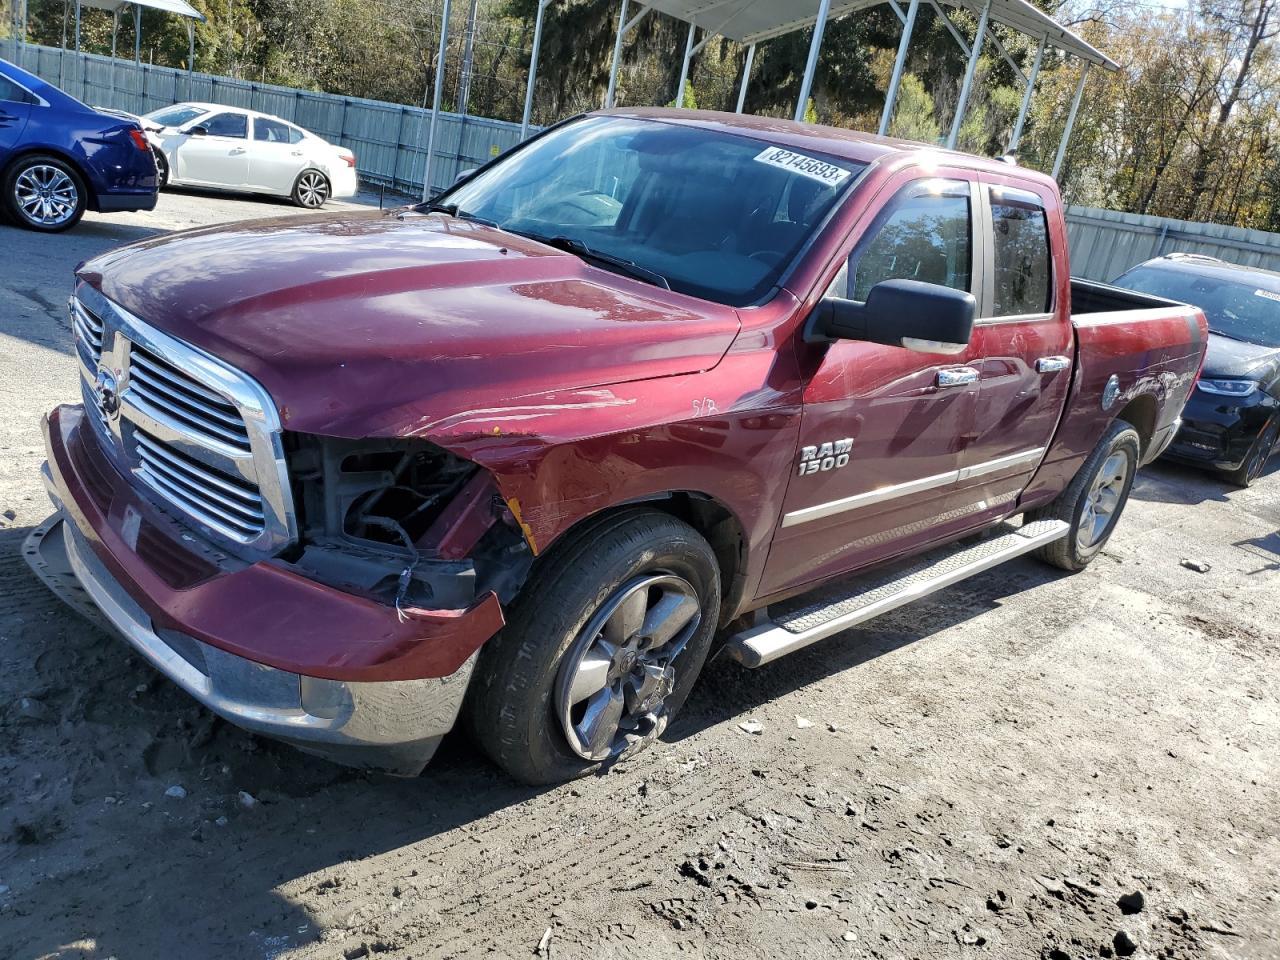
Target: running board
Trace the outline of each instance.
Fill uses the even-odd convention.
[[[770,608],[771,618],[728,639],[727,653],[745,666],[753,669],[836,633],[859,624],[1066,536],[1070,525],[1060,520],[1041,520],[1016,527],[1006,524],[997,527],[981,541],[951,544],[879,573],[835,583]]]

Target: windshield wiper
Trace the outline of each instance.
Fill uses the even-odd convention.
[[[450,204],[430,203],[419,207],[423,212],[432,213],[442,213],[450,217],[480,224],[491,227],[498,227],[496,222],[459,209],[457,204]]]
[[[610,267],[633,278],[648,282],[663,289],[670,290],[670,285],[666,277],[631,260],[594,250],[580,240],[562,235],[550,236],[521,232],[522,236],[574,254],[587,261],[592,261]]]

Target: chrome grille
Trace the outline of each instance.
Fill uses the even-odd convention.
[[[74,299],[71,302],[71,318],[77,349],[85,363],[91,368],[96,367],[103,349],[105,327],[102,319],[90,311],[78,300]]]
[[[145,404],[161,416],[177,421],[185,428],[207,440],[227,444],[246,453],[250,452],[249,436],[245,423],[235,405],[226,398],[207,388],[146,349],[134,344],[130,353],[129,372],[130,396],[132,402]]]
[[[265,517],[261,495],[257,487],[220,473],[139,430],[133,432],[138,463],[137,474],[162,495],[179,505],[207,525],[226,530],[234,536],[249,539],[257,537],[264,529]]]
[[[296,530],[278,419],[268,395],[255,381],[221,361],[158,330],[103,297],[98,290],[81,283],[71,305],[86,413],[111,459],[152,501],[225,547],[248,558],[275,552],[293,540]]]

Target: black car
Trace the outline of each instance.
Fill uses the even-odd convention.
[[[1198,306],[1206,315],[1210,329],[1208,351],[1200,379],[1182,414],[1182,426],[1165,456],[1222,470],[1238,486],[1247,486],[1261,475],[1280,435],[1280,273],[1193,254],[1173,254],[1145,262],[1117,278],[1116,285]]]

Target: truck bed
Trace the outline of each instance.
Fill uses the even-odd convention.
[[[1105,283],[1072,277],[1070,282],[1071,300],[1071,316],[1078,321],[1090,314],[1143,310],[1181,306],[1174,301],[1152,295],[1118,287]]]

